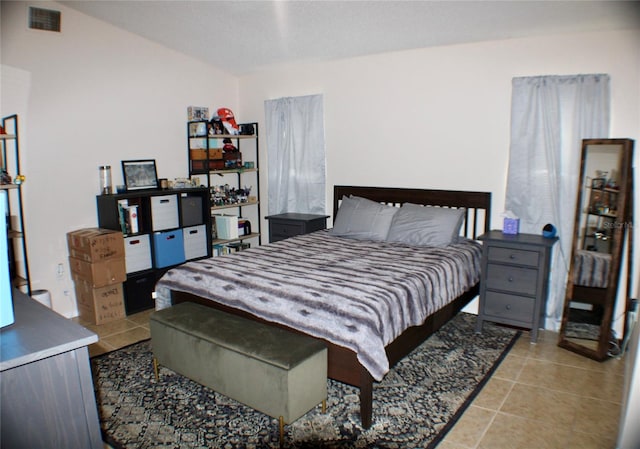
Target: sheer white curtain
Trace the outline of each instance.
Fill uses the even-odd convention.
[[[265,101],[266,135],[268,163],[268,211],[269,215],[289,212],[325,214],[325,150],[322,94],[309,96],[291,97]]]
[[[545,325],[547,329],[558,330],[562,315],[563,304],[572,246],[581,152],[581,140],[585,138],[607,138],[609,131],[609,113],[610,107],[609,76],[605,74],[523,77],[513,79],[512,87],[511,138],[506,198],[506,208],[520,218],[520,230],[525,233],[540,234],[545,223],[553,223],[558,230],[559,242],[554,246]]]

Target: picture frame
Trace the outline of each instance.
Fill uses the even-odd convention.
[[[121,161],[124,181],[127,190],[158,189],[158,181],[156,165],[156,161],[153,159],[142,159],[140,160],[131,160]]]
[[[205,107],[189,106],[188,109],[188,121],[209,121],[209,108]]]

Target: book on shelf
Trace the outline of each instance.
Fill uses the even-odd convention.
[[[139,228],[138,205],[129,205],[127,199],[118,200],[119,223],[122,233],[126,235],[135,234],[139,232]]]

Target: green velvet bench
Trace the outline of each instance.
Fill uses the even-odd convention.
[[[200,304],[186,302],[151,313],[149,322],[154,359],[155,376],[158,380],[158,365],[162,365],[215,391],[279,420],[280,445],[284,439],[284,425],[293,422],[321,403],[323,414],[326,406],[327,388],[327,350],[325,344],[316,339],[226,313]]]

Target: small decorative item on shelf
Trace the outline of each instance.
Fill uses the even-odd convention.
[[[202,120],[209,121],[209,111],[207,107],[203,107],[189,106],[188,109],[188,121],[198,121]]]
[[[209,124],[209,135],[220,135],[225,134],[225,131],[223,123],[220,117],[215,117],[213,118],[212,118]]]
[[[197,122],[189,123],[189,133],[190,137],[206,137],[207,135],[207,123],[203,121],[199,121],[201,122]]]
[[[226,132],[226,134],[233,135],[239,135],[239,129],[237,124],[233,113],[230,109],[226,108],[219,108],[217,111],[218,117],[221,119]]]
[[[237,188],[231,187],[227,184],[225,185],[213,186],[210,190],[212,206],[222,206],[229,205],[248,203],[251,190],[251,186],[244,186],[244,188]]]
[[[192,186],[192,182],[191,179],[187,178],[175,178],[173,182],[172,188],[180,189],[181,188],[187,188]]]
[[[0,185],[11,184],[12,180],[11,176],[8,174],[7,170],[3,168],[4,169],[0,169]]]
[[[223,154],[224,164],[225,169],[233,169],[242,167],[242,155],[240,151],[230,151]]]
[[[236,146],[234,145],[233,144],[231,139],[229,138],[224,138],[223,141],[223,151],[226,152],[233,152],[238,151]]]
[[[112,186],[111,165],[99,165],[100,187],[100,195],[107,195],[112,194]]]
[[[254,135],[255,133],[255,129],[253,124],[241,124],[239,134],[242,135]]]
[[[24,183],[26,179],[24,175],[17,175],[15,178],[14,183],[18,185],[22,184]]]

